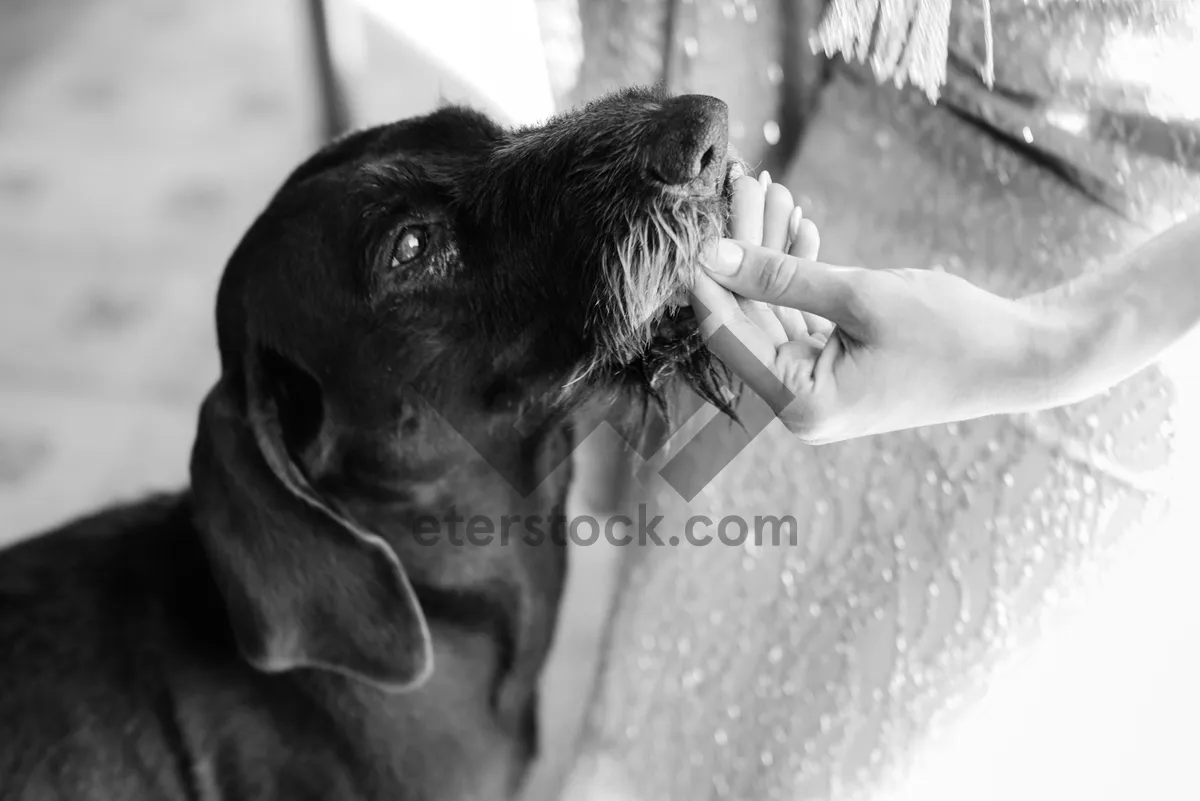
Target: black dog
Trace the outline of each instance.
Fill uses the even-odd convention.
[[[640,90],[608,97],[538,128],[506,131],[478,113],[458,107],[348,136],[322,150],[292,174],[235,250],[216,298],[222,375],[202,406],[188,492],[100,513],[13,548],[0,556],[0,799],[118,801],[137,799],[502,799],[515,794],[536,748],[537,682],[552,637],[565,571],[563,520],[574,410],[600,393],[625,391],[657,403],[674,375],[716,400],[721,380],[685,311],[662,309],[686,282],[702,246],[720,232],[728,207],[725,106],[714,99]],[[453,520],[516,517],[545,522],[538,538],[454,537]]]

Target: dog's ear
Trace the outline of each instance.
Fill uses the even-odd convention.
[[[242,377],[226,374],[204,401],[191,467],[198,526],[240,650],[249,663],[269,673],[307,667],[334,671],[391,691],[405,690],[422,683],[432,670],[432,644],[424,616],[408,579],[393,550],[381,539],[363,530],[317,495],[288,450],[287,411],[280,409],[279,394],[266,387],[260,359],[251,358]]]

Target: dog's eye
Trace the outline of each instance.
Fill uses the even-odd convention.
[[[391,259],[391,267],[397,267],[411,262],[423,256],[429,240],[429,233],[427,228],[423,226],[409,226],[401,230],[395,241]]]

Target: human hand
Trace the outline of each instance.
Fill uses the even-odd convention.
[[[723,240],[697,276],[691,300],[708,346],[727,366],[768,403],[787,427],[804,441],[817,444],[1015,410],[1028,391],[1021,384],[1039,371],[1028,363],[1036,328],[1028,306],[990,293],[954,275],[929,270],[838,267],[815,262],[819,241],[818,230],[795,209],[789,192],[780,185],[744,177],[735,183],[730,239]]]

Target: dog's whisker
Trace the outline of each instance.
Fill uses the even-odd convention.
[[[578,375],[566,381],[563,385],[564,389],[575,385],[582,381],[588,377],[588,371],[581,371]]]

